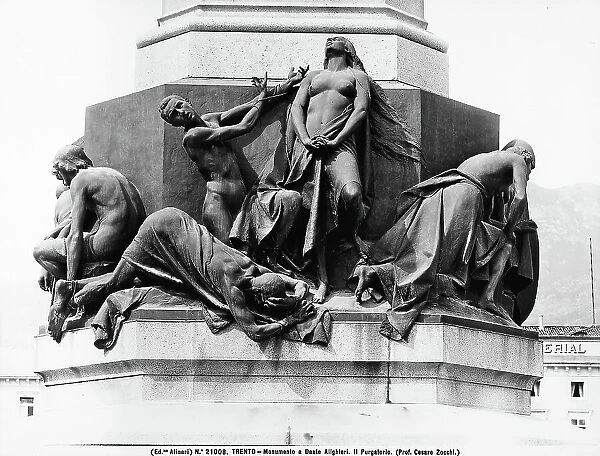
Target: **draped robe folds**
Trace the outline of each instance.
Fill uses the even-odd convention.
[[[310,153],[297,138],[290,119],[288,119],[286,134],[284,139],[286,155],[285,159],[275,156],[273,164],[259,179],[259,183],[255,190],[248,194],[241,210],[234,223],[230,236],[235,246],[240,243],[254,247],[258,246],[270,236],[275,236],[276,230],[289,231],[295,221],[290,215],[298,211],[289,205],[300,204],[300,198],[295,198],[295,204],[289,196],[292,191],[301,197],[301,203],[309,212],[307,225],[302,226],[303,240],[301,254],[305,259],[313,249],[323,242],[326,236],[338,226],[338,203],[344,182],[332,182],[323,175],[331,162],[342,155],[351,154],[358,168],[366,211],[372,198],[372,188],[368,122],[365,122],[360,134],[351,136],[335,149]],[[342,113],[323,126],[315,135],[323,135],[331,140],[342,130],[353,110],[352,106],[348,106]]]
[[[192,298],[198,301],[207,324],[213,333],[217,333],[234,321],[231,309],[230,289],[236,285],[241,289],[248,287],[250,278],[260,275],[259,267],[242,253],[224,244],[209,233],[207,229],[183,211],[173,208],[166,208],[154,213],[147,218],[132,242],[121,257],[154,283],[184,291]],[[320,307],[316,314],[307,321],[287,330],[284,336],[293,340],[301,340],[306,342],[327,344],[331,331],[331,324],[328,314]],[[119,332],[111,328],[117,320],[115,314],[122,316],[145,298],[147,293],[134,293],[123,300],[107,299],[92,326],[99,329],[103,339],[102,344],[106,343],[106,334]],[[246,302],[246,307],[253,314],[256,324],[265,324],[286,316],[276,309],[270,309],[268,316],[265,309],[258,309]],[[222,258],[226,254],[238,267],[222,267]]]
[[[485,219],[490,196],[478,180],[457,170],[450,170],[425,181],[404,192],[398,207],[396,222],[369,250],[368,256],[381,284],[384,295],[391,306],[381,327],[382,334],[395,340],[406,340],[411,328],[423,309],[427,305],[430,291],[435,283],[437,274],[448,275],[455,284],[464,289],[468,287],[471,278],[484,280],[488,278],[487,268],[491,259],[504,244],[504,236],[501,229]],[[521,260],[519,275],[530,281],[533,276],[529,262]],[[514,266],[520,262],[514,249],[509,263]]]

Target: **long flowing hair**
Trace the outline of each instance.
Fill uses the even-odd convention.
[[[391,105],[384,91],[368,74],[351,41],[344,37],[335,37],[333,38],[344,42],[346,50],[346,61],[349,67],[361,71],[366,74],[368,79],[371,99],[369,110],[369,123],[371,131],[371,148],[374,153],[389,159],[408,159],[416,161],[424,165],[421,153],[421,148],[418,142],[407,129],[406,123]],[[328,66],[329,58],[326,53],[324,61],[324,69]]]

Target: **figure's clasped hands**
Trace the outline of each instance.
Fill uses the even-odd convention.
[[[339,145],[335,139],[330,139],[322,135],[316,135],[307,142],[304,146],[308,149],[309,153],[322,153],[328,151],[337,147]]]

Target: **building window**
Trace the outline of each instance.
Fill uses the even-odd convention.
[[[534,397],[538,397],[540,394],[540,381],[536,381],[533,385],[531,391],[531,396]]]
[[[586,429],[586,419],[581,417],[573,417],[573,415],[570,419],[571,426],[572,425],[582,429]]]
[[[32,397],[20,397],[20,405],[21,415],[24,416],[31,416],[33,415],[34,405],[34,398]]]
[[[570,424],[579,428],[583,429],[587,429],[587,424],[589,417],[589,411],[570,411],[569,414]]]
[[[584,395],[584,383],[582,382],[571,382],[571,397],[577,398],[585,396]]]
[[[586,420],[584,419],[571,419],[571,425],[577,426],[578,427],[582,429],[585,429],[586,427]]]

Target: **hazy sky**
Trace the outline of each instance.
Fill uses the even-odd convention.
[[[0,53],[2,57],[0,119],[2,130],[0,141],[5,172],[0,182],[2,221],[0,225],[0,248],[6,258],[0,267],[0,346],[19,349],[23,339],[14,334],[30,334],[46,313],[48,296],[35,289],[35,281],[38,269],[31,256],[32,245],[51,227],[56,181],[50,173],[50,163],[55,150],[83,134],[85,106],[132,92],[136,36],[151,27],[160,13],[160,0],[41,0],[24,2],[2,2],[3,25],[0,29]],[[600,183],[598,151],[596,133],[600,103],[600,0],[532,0],[524,1],[426,0],[426,16],[430,30],[450,41],[450,97],[501,114],[501,142],[519,136],[530,141],[537,152],[537,167],[531,180],[543,186],[557,186],[581,182]],[[0,358],[0,372],[9,361]]]

